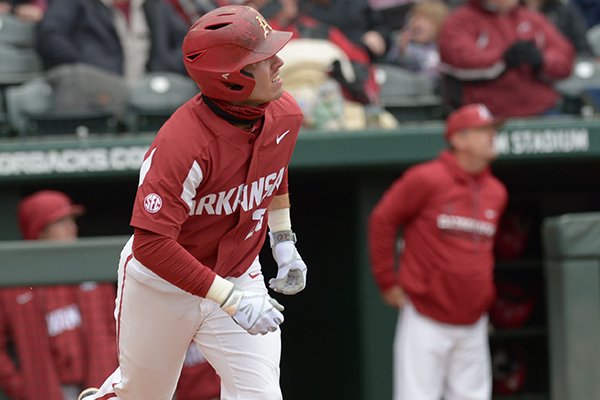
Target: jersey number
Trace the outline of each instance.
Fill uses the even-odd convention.
[[[259,231],[262,229],[263,219],[264,215],[267,210],[265,208],[261,208],[254,211],[252,215],[252,220],[257,221],[256,225],[255,226],[248,234],[245,239],[246,240],[251,237],[254,233]]]

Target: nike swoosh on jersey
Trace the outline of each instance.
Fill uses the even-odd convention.
[[[288,130],[282,133],[282,134],[277,136],[276,139],[276,144],[279,144],[283,139],[290,131],[291,130]]]

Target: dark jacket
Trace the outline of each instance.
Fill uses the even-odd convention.
[[[587,29],[586,21],[577,7],[572,4],[564,4],[560,0],[546,1],[540,10],[558,29],[571,43],[574,47],[578,55],[583,56],[592,56],[593,54],[591,47],[587,39],[586,33]]]
[[[600,23],[600,2],[597,0],[570,0],[570,2],[578,7],[582,13],[587,22],[588,28],[590,28]]]
[[[334,26],[344,33],[345,36],[357,45],[365,47],[363,44],[362,38],[365,33],[372,30],[380,33],[385,40],[388,47],[391,42],[391,34],[392,30],[384,16],[381,12],[373,9],[367,0],[332,0],[324,3],[311,0],[304,0],[299,3],[302,13],[326,24]],[[375,59],[376,55],[370,54],[371,57]]]
[[[77,63],[87,63],[123,76],[124,70],[124,55],[111,14],[111,10],[100,0],[54,0],[50,3],[43,19],[39,24],[37,35],[37,49],[48,68],[62,64]],[[181,53],[181,45],[188,27],[168,4],[161,0],[146,0],[143,5],[150,33],[151,46],[146,71],[151,72],[167,71],[185,73]]]

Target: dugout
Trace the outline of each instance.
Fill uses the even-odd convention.
[[[309,266],[309,285],[305,291],[293,297],[275,296],[286,308],[286,320],[283,327],[282,384],[286,400],[312,399],[383,400],[391,397],[391,349],[396,314],[381,303],[368,267],[365,232],[367,216],[385,188],[410,165],[436,156],[444,146],[441,122],[403,124],[393,131],[373,130],[350,132],[302,132],[290,168],[293,228],[298,234],[298,248]],[[152,134],[93,135],[80,139],[71,136],[5,139],[0,144],[0,240],[0,284],[72,282],[81,279],[116,279],[116,261],[122,244],[131,231],[128,225],[141,157],[152,140]],[[496,138],[500,156],[493,168],[497,176],[506,183],[510,194],[510,206],[524,210],[531,223],[526,249],[518,258],[499,261],[496,269],[498,278],[531,286],[540,294],[534,312],[524,324],[516,328],[491,330],[490,341],[493,348],[516,343],[526,348],[528,378],[515,392],[495,395],[494,400],[550,399],[550,367],[555,358],[548,343],[550,304],[545,301],[545,283],[541,228],[545,218],[570,213],[600,211],[600,119],[558,118],[511,120]],[[14,242],[18,237],[15,209],[20,197],[42,188],[64,190],[77,202],[87,205],[87,214],[80,219],[82,241],[61,249]],[[262,257],[266,276],[276,270],[266,247]],[[40,264],[48,265],[45,275],[39,274]]]
[[[571,399],[600,399],[600,315],[600,213],[582,213],[580,214],[568,214],[550,218],[544,222],[543,229],[546,279],[548,291],[549,327],[551,393],[554,400]]]

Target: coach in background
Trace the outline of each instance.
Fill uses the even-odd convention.
[[[0,387],[12,400],[69,400],[76,399],[81,388],[96,382],[114,369],[117,364],[114,311],[115,287],[111,284],[85,282],[79,285],[67,285],[28,287],[13,287],[0,289]],[[20,203],[18,209],[18,218],[23,239],[70,242],[78,239],[76,218],[84,213],[84,206],[74,204],[66,194],[57,191],[43,190],[25,197]]]
[[[542,15],[519,4],[519,0],[468,0],[447,17],[440,33],[441,72],[445,75],[444,86],[446,100],[452,109],[468,103],[484,103],[496,117],[533,116],[558,113],[560,108],[560,96],[553,86],[554,81],[568,77],[573,67],[575,52],[569,41]]]
[[[445,134],[450,148],[442,152],[437,159],[414,166],[406,171],[384,194],[371,213],[369,221],[369,248],[372,271],[385,303],[401,310],[395,334],[394,355],[394,400],[456,399],[489,400],[492,392],[490,359],[487,331],[487,311],[495,298],[493,246],[496,229],[507,202],[507,192],[503,184],[490,173],[489,164],[495,159],[494,138],[499,123],[482,104],[463,106],[448,117]],[[404,245],[397,274],[394,268],[397,237],[399,228],[403,228]]]

